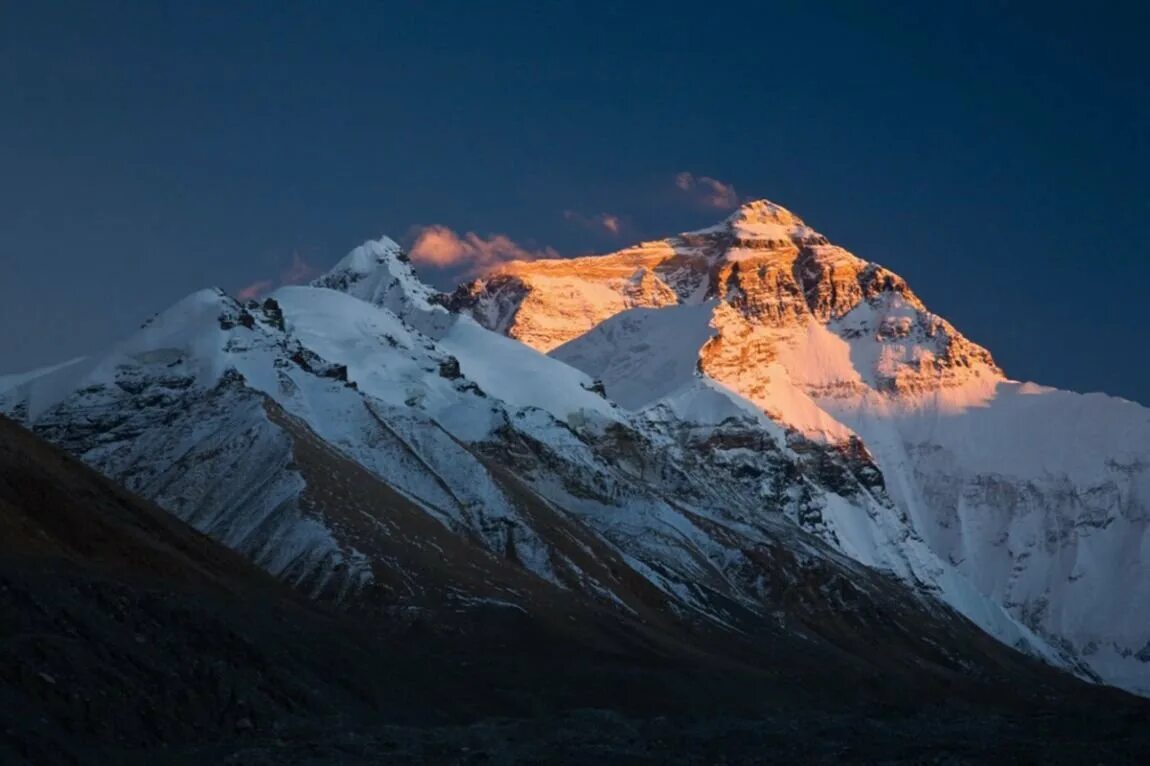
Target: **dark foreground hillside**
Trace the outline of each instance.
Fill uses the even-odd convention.
[[[546,613],[528,615],[516,606],[450,602],[339,610],[304,600],[239,557],[0,418],[0,764],[113,763],[147,764],[592,763],[1140,763],[1150,748],[1150,704],[1126,694],[1081,683],[984,639],[964,623],[921,623],[948,662],[924,659],[915,648],[895,647],[881,630],[843,640],[832,609],[809,613],[806,635],[765,630],[744,641],[702,632],[668,632],[621,617],[557,591]]]

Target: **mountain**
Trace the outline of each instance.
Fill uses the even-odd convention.
[[[987,353],[929,314],[898,276],[837,249],[777,205],[747,206],[721,226],[591,259],[513,265],[450,296],[435,295],[416,275],[403,250],[386,237],[355,249],[310,286],[281,288],[265,300],[242,302],[212,288],[188,296],[103,352],[46,369],[0,378],[0,411],[313,600],[300,605],[248,571],[226,589],[273,611],[246,656],[282,650],[266,628],[283,598],[310,616],[298,618],[302,636],[282,652],[349,659],[358,682],[335,673],[335,689],[316,683],[314,704],[327,710],[361,708],[364,695],[393,714],[402,695],[378,699],[394,677],[437,699],[413,710],[557,710],[577,704],[617,709],[603,690],[634,683],[644,716],[669,703],[657,689],[677,688],[674,705],[690,722],[714,707],[715,715],[747,715],[747,698],[787,707],[801,699],[812,716],[846,704],[842,726],[895,698],[941,706],[931,721],[993,728],[984,715],[1043,715],[1044,724],[1020,723],[1019,735],[1079,717],[1084,699],[1109,713],[1095,730],[1124,743],[1139,707],[1122,695],[1088,688],[1050,667],[1140,690],[1137,609],[1119,610],[1123,593],[1138,595],[1141,408],[1101,397],[1076,397],[1007,381]],[[1120,514],[1091,526],[1061,518],[1096,486],[1074,485],[1099,461],[1124,467]],[[84,489],[69,494],[76,540],[89,539],[84,513],[108,512]],[[426,670],[482,658],[484,677],[431,683]],[[185,630],[201,621],[229,625],[213,605],[181,622],[157,618],[154,631]],[[1025,431],[1035,419],[1070,442],[1028,445]],[[96,534],[102,546],[123,536],[142,542],[135,521]],[[1064,584],[1051,575],[1072,556],[1080,570]],[[126,570],[133,588],[152,581],[147,567]],[[13,551],[36,548],[35,535],[13,538]],[[1081,454],[1064,446],[1085,440],[1096,452]],[[73,554],[54,549],[47,572]],[[896,740],[916,727],[899,717]],[[1080,582],[1095,598],[1074,601]],[[205,569],[197,559],[167,569]]]
[[[1148,695],[1150,683],[1150,410],[1121,399],[1065,392],[1009,379],[986,351],[927,308],[900,276],[831,244],[788,210],[768,201],[749,202],[719,225],[601,256],[513,263],[456,291],[443,303],[600,380],[608,396],[637,417],[696,419],[680,405],[681,392],[704,385],[763,414],[792,450],[841,455],[857,477],[867,471],[870,503],[831,504],[798,516],[799,525],[846,555],[929,590],[1004,641],[1015,627],[1091,677]]]
[[[565,591],[677,633],[683,629],[753,634],[782,627],[803,634],[824,623],[832,641],[858,646],[857,627],[866,623],[932,658],[938,651],[921,638],[921,621],[955,619],[927,590],[893,596],[889,581],[860,566],[793,522],[856,512],[880,516],[893,512],[876,471],[854,451],[789,440],[760,411],[699,379],[658,410],[635,416],[604,397],[593,380],[571,367],[434,304],[397,245],[382,239],[357,249],[311,287],[283,288],[264,302],[242,304],[215,289],[195,293],[161,314],[106,354],[0,383],[0,407],[48,439],[315,598],[373,608],[482,601],[540,612]],[[1010,642],[1060,664],[1069,662],[999,613],[993,615]],[[816,589],[797,600],[780,595],[799,582]]]

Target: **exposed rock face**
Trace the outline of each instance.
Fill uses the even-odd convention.
[[[463,286],[442,302],[454,310],[468,312],[484,325],[547,353],[592,329],[606,319],[635,306],[654,308],[713,300],[721,303],[713,324],[717,332],[712,348],[702,358],[703,370],[728,383],[721,369],[730,360],[720,348],[738,346],[741,366],[769,363],[778,357],[777,349],[817,324],[847,339],[866,334],[884,344],[872,368],[861,370],[863,380],[837,379],[832,385],[870,383],[883,390],[923,390],[960,384],[970,375],[1002,378],[989,353],[966,339],[943,319],[929,312],[899,276],[833,245],[783,207],[764,201],[750,202],[720,225],[600,257],[507,263],[491,276]],[[804,387],[815,390],[824,383],[811,380]]]

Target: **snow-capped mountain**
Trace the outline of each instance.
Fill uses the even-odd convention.
[[[1072,672],[1147,691],[1145,526],[1147,411],[1125,402],[1053,392],[1007,381],[987,354],[925,308],[899,277],[831,245],[782,207],[752,203],[718,226],[600,257],[515,264],[444,297],[422,284],[399,246],[387,238],[363,244],[310,286],[281,288],[265,301],[242,303],[215,289],[188,296],[107,352],[0,381],[0,410],[303,590],[361,608],[479,602],[546,613],[560,592],[675,633],[718,632],[748,640],[779,631],[864,654],[876,640],[900,647],[910,662],[968,667],[969,620],[996,638]]]
[[[1150,409],[1104,395],[1080,395],[1009,380],[987,352],[927,309],[899,276],[831,244],[788,210],[767,201],[750,202],[716,226],[596,257],[514,263],[453,293],[446,305],[600,379],[608,396],[632,413],[664,422],[694,422],[697,411],[683,410],[680,392],[707,387],[766,415],[788,445],[820,445],[875,473],[870,504],[824,504],[817,514],[800,514],[799,523],[854,559],[927,586],[991,633],[1009,641],[1000,612],[1106,682],[1150,694]]]
[[[933,580],[911,590],[843,555],[810,532],[895,514],[880,477],[863,451],[789,435],[754,406],[705,377],[693,377],[643,412],[630,412],[603,396],[601,384],[573,367],[435,304],[394,241],[383,239],[358,248],[310,287],[284,287],[262,302],[240,303],[217,289],[197,292],[163,312],[109,352],[0,381],[0,410],[309,594],[370,609],[449,603],[496,603],[540,613],[555,609],[560,591],[675,634],[722,633],[740,640],[782,632],[870,656],[875,642],[905,648],[898,661],[970,667],[971,628],[936,599]],[[984,598],[967,599],[1001,639],[1065,666],[1074,664]],[[891,548],[892,566],[912,577],[915,567]]]

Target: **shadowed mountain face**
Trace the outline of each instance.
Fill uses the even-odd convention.
[[[327,715],[362,706],[375,694],[353,670],[371,654],[340,636],[346,630],[238,555],[201,535],[165,512],[127,492],[7,420],[0,418],[0,729],[0,761],[7,763],[108,762],[96,755],[225,736],[286,717]]]

